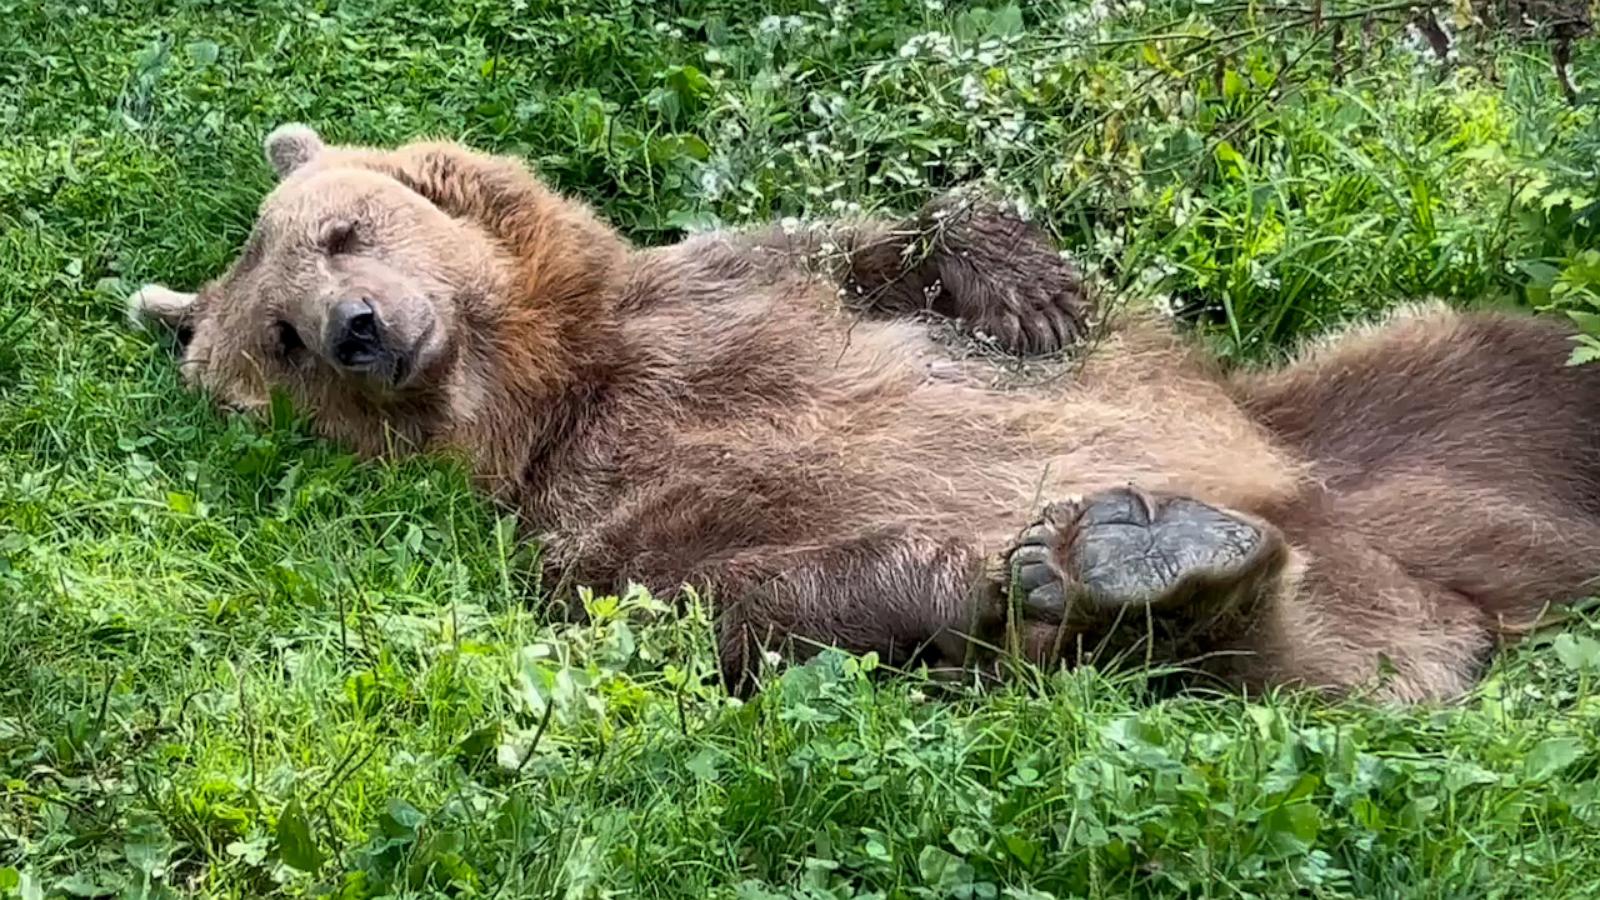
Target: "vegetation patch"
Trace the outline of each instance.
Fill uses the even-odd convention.
[[[1593,11],[1519,4],[1533,26],[1509,28],[1467,4],[1436,8],[1431,27],[1403,4],[1057,0],[984,6],[939,0],[286,2],[0,0],[0,718],[0,897],[960,897],[1592,897],[1600,875],[1600,621],[1581,615],[1501,656],[1473,696],[1448,708],[1390,709],[1299,695],[1159,694],[1149,673],[1031,672],[984,694],[874,670],[875,660],[828,653],[742,705],[719,690],[704,611],[667,616],[648,595],[587,596],[588,625],[553,624],[534,605],[536,556],[448,459],[361,464],[283,411],[265,426],[225,417],[180,389],[163,339],[124,326],[123,297],[147,279],[189,287],[233,257],[270,182],[259,140],[283,121],[308,121],[332,141],[387,143],[431,133],[526,157],[563,189],[591,200],[639,242],[662,243],[716,225],[914,208],[949,186],[986,181],[1032,211],[1116,298],[1165,310],[1240,366],[1272,359],[1303,339],[1419,296],[1544,307],[1585,327],[1575,359],[1600,360],[1600,50],[1574,30],[1558,78],[1555,25]]]

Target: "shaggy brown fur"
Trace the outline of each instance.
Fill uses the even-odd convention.
[[[635,250],[580,203],[557,196],[517,164],[442,142],[385,150],[325,147],[308,129],[283,128],[267,144],[282,177],[237,265],[193,296],[150,286],[136,298],[142,309],[191,333],[182,362],[189,379],[232,407],[258,408],[275,385],[312,412],[322,432],[370,454],[450,447],[470,455],[483,486],[516,507],[563,578],[612,590],[635,580],[663,593],[689,582],[713,592],[725,671],[736,682],[752,674],[766,648],[803,656],[816,644],[879,653],[892,663],[968,660],[973,637],[999,644],[1018,588],[1033,590],[1016,633],[1034,658],[1159,637],[1162,653],[1239,650],[1205,664],[1244,683],[1296,682],[1342,690],[1369,682],[1386,658],[1394,670],[1381,691],[1404,700],[1449,697],[1467,688],[1498,634],[1529,628],[1545,603],[1583,595],[1600,549],[1600,369],[1564,367],[1565,333],[1548,321],[1431,309],[1345,337],[1283,370],[1231,379],[1159,326],[1132,322],[1110,333],[1073,374],[1021,389],[998,388],[986,364],[956,362],[906,312],[926,307],[956,317],[1014,349],[1053,353],[1085,332],[1088,308],[1074,273],[1038,231],[988,203],[944,202],[899,229],[871,221],[700,235],[668,248]],[[1047,502],[1080,499],[1051,509],[1019,545],[1018,538]],[[1115,557],[1130,534],[1144,557]],[[1156,580],[1095,588],[1144,571]],[[349,350],[376,332],[372,353]]]

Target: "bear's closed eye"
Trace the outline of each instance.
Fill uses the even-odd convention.
[[[279,355],[286,360],[305,347],[305,345],[298,332],[290,323],[280,320],[273,325]]]
[[[325,252],[330,256],[350,253],[356,249],[358,242],[357,230],[355,223],[347,220],[340,220],[331,223],[325,227],[322,236],[322,245]]]

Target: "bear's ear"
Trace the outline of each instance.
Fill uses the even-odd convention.
[[[175,329],[182,329],[194,305],[197,294],[174,291],[159,285],[149,284],[135,292],[128,298],[128,314],[130,322],[136,327],[143,328],[147,322],[155,321]]]
[[[264,143],[265,154],[280,180],[312,159],[326,147],[316,132],[309,127],[298,123],[290,123],[278,127],[267,136]]]

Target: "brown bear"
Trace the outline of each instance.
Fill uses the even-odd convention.
[[[841,222],[697,234],[672,247],[636,249],[583,204],[558,195],[516,162],[439,141],[386,149],[329,146],[300,125],[270,135],[266,154],[280,176],[237,263],[194,295],[150,285],[133,297],[137,309],[179,329],[185,379],[234,409],[258,409],[282,389],[327,435],[369,455],[447,449],[466,454],[484,488],[516,509],[562,582],[619,591],[632,581],[666,594],[695,585],[715,603],[721,662],[735,689],[748,689],[770,653],[797,659],[824,645],[879,654],[888,664],[981,669],[1007,648],[1046,663],[1112,648],[1189,664],[1247,685],[1300,684],[1339,692],[1370,685],[1379,696],[1405,701],[1448,698],[1469,689],[1498,636],[1531,628],[1547,604],[1583,597],[1600,564],[1600,368],[1566,366],[1567,331],[1544,318],[1423,307],[1325,343],[1286,368],[1231,376],[1162,324],[1133,319],[1100,330],[1078,275],[1039,230],[995,203],[956,195],[901,223]],[[915,313],[936,312],[1014,352],[1076,361],[1020,385],[988,359],[952,352]]]

